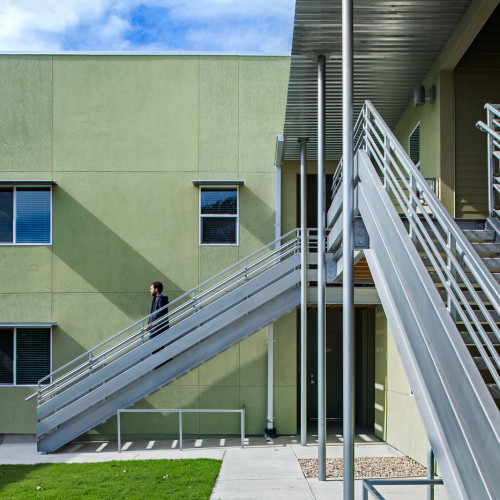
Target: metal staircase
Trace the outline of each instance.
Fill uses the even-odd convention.
[[[116,414],[117,410],[127,407],[162,387],[294,309],[300,304],[300,233],[294,230],[170,303],[168,307],[169,312],[150,325],[159,329],[168,325],[168,329],[153,338],[149,338],[148,316],[39,381],[38,390],[32,397],[37,397],[37,434],[38,450],[45,452],[53,451]]]
[[[477,127],[488,134],[488,203],[489,217],[495,219],[497,223],[500,216],[500,105],[490,104],[486,104],[485,108],[487,112],[487,124],[479,120],[476,124]]]
[[[495,498],[500,488],[498,469],[500,453],[500,413],[494,399],[500,387],[500,331],[498,323],[500,312],[500,288],[497,277],[490,272],[497,270],[498,233],[490,230],[496,224],[488,220],[483,228],[461,230],[443,207],[426,180],[415,166],[371,103],[367,101],[355,126],[355,191],[356,209],[362,218],[370,239],[369,247],[364,252],[415,397],[416,402],[439,466],[450,498]],[[335,175],[332,207],[328,214],[328,225],[331,229],[328,250],[335,255],[341,255],[341,241],[336,230],[342,209],[341,170]],[[476,250],[483,252],[485,260],[481,259]]]

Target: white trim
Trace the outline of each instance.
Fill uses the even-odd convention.
[[[199,246],[208,247],[234,247],[239,246],[239,184],[222,184],[219,183],[207,186],[199,185],[199,208],[198,212],[199,226]],[[236,189],[237,201],[236,214],[201,214],[201,194],[203,189]],[[236,219],[236,243],[202,243],[202,218],[213,218],[215,217],[220,218],[232,218]]]

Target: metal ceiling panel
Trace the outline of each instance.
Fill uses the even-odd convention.
[[[354,0],[354,117],[358,115],[364,100],[370,99],[389,125],[393,127],[412,98],[413,87],[421,83],[470,4],[472,0]],[[341,0],[297,0],[296,4],[290,73],[284,129],[286,140],[285,160],[300,160],[299,137],[309,137],[308,157],[315,158],[317,150],[317,55],[323,54],[327,57],[326,74],[326,159],[333,160],[340,158],[342,147],[342,79],[341,56],[342,47]]]

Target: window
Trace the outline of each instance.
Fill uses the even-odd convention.
[[[15,328],[0,328],[0,384],[13,385],[36,385],[40,379],[51,373],[51,328],[17,327]]]
[[[0,186],[0,244],[51,244],[51,187],[6,187]]]
[[[200,244],[205,245],[238,245],[238,189],[235,187],[200,187]]]
[[[419,122],[409,136],[409,155],[411,160],[412,160],[416,167],[420,169],[420,124]]]

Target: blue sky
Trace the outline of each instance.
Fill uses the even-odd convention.
[[[210,51],[266,53],[290,53],[295,0],[35,0],[0,0],[0,51]]]

